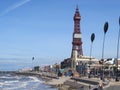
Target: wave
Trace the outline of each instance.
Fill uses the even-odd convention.
[[[39,78],[32,76],[27,76],[17,75],[19,76],[15,75],[0,75],[0,90],[57,90],[55,87],[55,89],[53,88],[51,89],[51,87],[42,83],[45,81],[41,81]]]

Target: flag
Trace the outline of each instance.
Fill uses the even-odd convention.
[[[34,57],[32,57],[32,62],[34,59]]]

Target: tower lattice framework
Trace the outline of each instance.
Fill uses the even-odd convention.
[[[77,6],[74,16],[74,29],[73,36],[72,49],[71,57],[75,57],[74,56],[73,52],[76,51],[77,51],[77,57],[83,56],[82,43],[82,37],[80,27],[80,23],[81,17],[79,11],[78,6]]]

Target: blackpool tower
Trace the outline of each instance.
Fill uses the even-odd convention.
[[[81,17],[79,11],[78,6],[77,6],[74,16],[74,29],[73,36],[72,49],[71,57],[72,61],[71,63],[71,67],[75,69],[76,68],[76,64],[77,58],[83,56],[82,43],[82,37],[80,27],[80,23]]]

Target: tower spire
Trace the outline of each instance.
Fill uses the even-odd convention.
[[[76,6],[76,12],[79,12],[78,3]]]

